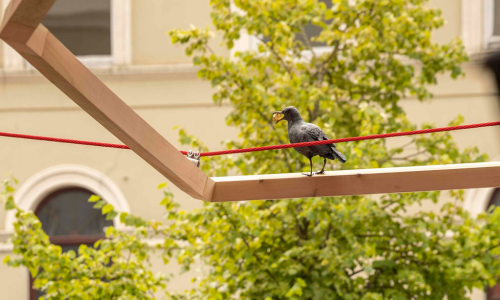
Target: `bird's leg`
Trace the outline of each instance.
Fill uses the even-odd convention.
[[[303,175],[311,177],[309,176],[313,176],[312,168],[313,168],[312,162],[312,158],[309,158],[310,162],[310,172],[308,173],[302,173]]]
[[[324,157],[324,162],[323,167],[320,171],[313,173],[316,174],[323,174],[326,172],[324,171],[327,161],[326,157],[325,159]]]

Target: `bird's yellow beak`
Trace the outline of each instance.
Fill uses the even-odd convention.
[[[275,123],[276,124],[280,122],[280,121],[284,119],[284,114],[280,111],[275,111],[277,112],[273,112],[273,120]]]

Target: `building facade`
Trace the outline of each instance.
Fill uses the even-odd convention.
[[[173,127],[179,125],[199,137],[212,149],[221,149],[220,141],[237,137],[237,130],[226,126],[225,118],[231,107],[212,105],[210,83],[199,80],[190,58],[185,56],[183,48],[171,44],[166,32],[173,28],[187,28],[191,24],[202,27],[211,24],[208,1],[156,0],[59,0],[44,21],[45,25],[88,66],[98,75],[100,79],[168,140],[178,147],[177,134]],[[19,206],[36,212],[53,242],[68,250],[84,243],[91,243],[100,237],[102,227],[110,224],[86,210],[85,201],[90,194],[99,194],[120,211],[130,212],[148,219],[162,220],[164,211],[157,209],[162,195],[155,187],[166,180],[155,170],[130,150],[101,148],[4,138],[0,139],[0,179],[13,175],[21,182],[15,198]],[[500,0],[432,0],[430,6],[442,8],[447,24],[433,36],[437,42],[447,42],[457,36],[462,37],[472,60],[463,66],[467,76],[456,81],[444,75],[432,90],[435,96],[431,102],[422,103],[415,99],[405,99],[402,104],[415,123],[432,122],[442,127],[459,114],[463,114],[466,123],[497,121],[500,115],[496,88],[491,76],[480,65],[481,60],[488,51],[500,45]],[[114,143],[118,140],[2,42],[0,46],[0,131]],[[30,289],[30,278],[27,270],[10,268],[0,264],[0,299],[33,300],[37,293]],[[452,133],[461,147],[476,145],[492,159],[500,158],[500,131],[497,127]],[[500,203],[500,196],[495,189],[468,190],[465,207],[474,213],[482,212],[492,203]],[[12,231],[13,216],[5,211],[0,207],[0,241],[4,242]],[[200,202],[191,198],[173,186],[169,186],[184,209],[200,207]],[[184,290],[189,284],[187,277],[178,277],[169,286]],[[242,49],[253,46],[252,39],[243,37],[235,47]],[[12,251],[9,245],[1,243],[0,248],[0,261]],[[220,48],[217,38],[211,47],[220,55],[231,55],[228,51]],[[158,270],[176,271],[176,265],[163,266],[159,261],[155,266]],[[485,293],[478,291],[472,295],[472,299],[485,299]],[[92,220],[92,226],[80,226],[86,220]],[[0,0],[3,11],[9,0]],[[69,197],[77,204],[67,207]],[[80,215],[87,217],[79,222]]]

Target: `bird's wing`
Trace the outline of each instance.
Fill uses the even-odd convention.
[[[301,130],[305,132],[309,135],[309,137],[315,141],[325,140],[329,140],[328,136],[317,126],[313,124],[308,123],[308,124],[301,126]],[[331,143],[333,144],[328,144],[336,148],[335,144]]]
[[[306,124],[301,127],[301,129],[302,131],[308,134],[311,139],[315,141],[326,140],[328,140],[328,138],[324,132],[317,126],[313,124]]]
[[[313,124],[306,124],[301,127],[301,131],[305,133],[307,136],[313,140],[318,141],[323,140],[327,140],[329,139],[323,131],[317,126]],[[330,146],[334,156],[336,158],[341,162],[344,163],[347,161],[346,157],[339,151],[336,148],[335,144],[331,143],[333,144],[328,144],[324,146]]]

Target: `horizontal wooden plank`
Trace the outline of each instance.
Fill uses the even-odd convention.
[[[40,23],[55,0],[15,0],[8,6],[8,18],[4,21],[0,37],[16,50],[29,62],[63,92],[84,110],[147,162],[183,191],[195,198],[210,201],[214,185],[213,181],[197,167],[186,159],[183,155],[115,94],[86,67],[53,35]]]
[[[500,187],[500,162],[488,162],[484,163],[456,164],[391,168],[333,171],[311,177],[304,176],[300,173],[225,177],[218,177],[212,178],[215,182],[215,188],[211,202],[219,202],[257,200],[266,200],[334,196],[395,193],[477,188]]]

